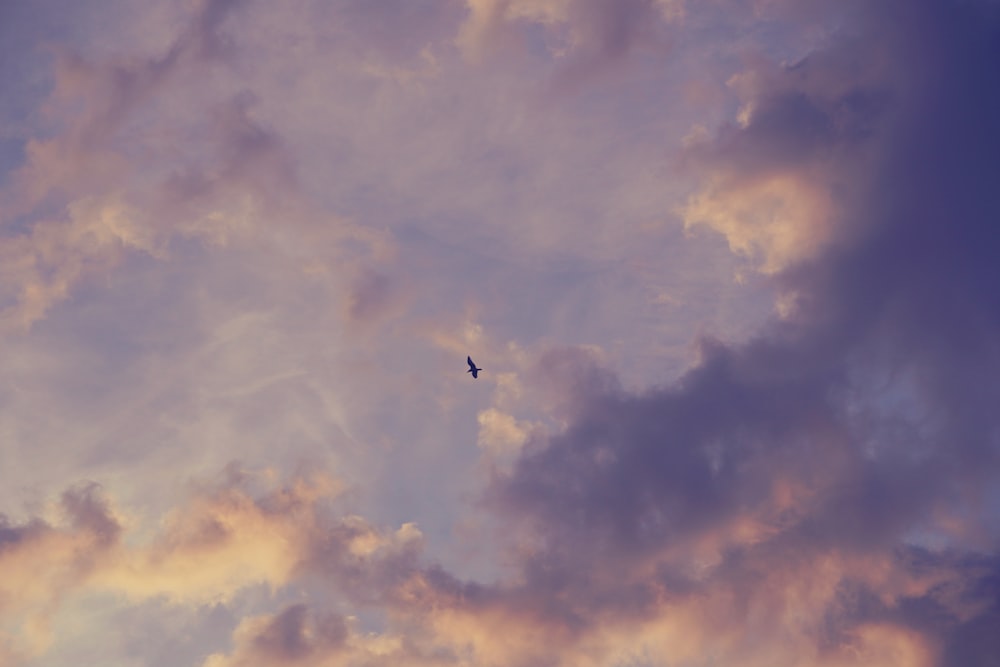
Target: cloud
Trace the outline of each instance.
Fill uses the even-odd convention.
[[[69,605],[119,610],[123,635],[132,631],[127,610],[158,603],[173,610],[224,609],[219,631],[198,636],[207,664],[739,665],[973,664],[995,654],[997,427],[997,263],[995,11],[983,2],[856,3],[831,15],[814,3],[771,2],[761,31],[809,32],[810,54],[730,58],[744,34],[716,36],[703,24],[730,4],[689,5],[690,23],[665,3],[567,0],[452,4],[419,21],[402,3],[275,6],[229,2],[192,3],[142,48],[121,48],[131,37],[63,59],[45,131],[25,147],[26,166],[3,185],[11,232],[0,241],[4,318],[25,335],[6,337],[3,426],[28,487],[72,475],[105,478],[115,504],[90,485],[70,489],[58,512],[0,524],[0,567],[22,576],[3,581],[3,657],[26,662],[71,625],[66,651],[85,644]],[[672,40],[721,43],[712,67],[732,67],[729,122],[706,118],[681,155],[681,185],[666,178],[670,139],[689,123],[672,83],[701,75],[679,60],[643,57]],[[705,335],[693,346],[697,361],[675,382],[660,371],[684,366],[680,339],[709,325],[732,266],[725,245],[756,268],[726,298],[779,296],[783,311],[751,335]],[[237,455],[274,468],[274,473],[236,469],[178,495],[173,480]],[[683,245],[670,213],[717,231]],[[284,473],[299,455],[348,479]],[[480,542],[477,563],[454,545],[461,521]],[[557,87],[572,76],[581,96],[537,95],[536,83]],[[477,384],[462,383],[469,352],[488,370]],[[492,481],[484,506],[469,507],[485,468]]]
[[[93,585],[125,593],[138,600],[159,596],[180,602],[205,603],[228,599],[243,587],[258,583],[279,587],[289,580],[299,563],[316,521],[316,505],[336,490],[331,481],[322,478],[293,480],[288,486],[266,491],[260,496],[251,495],[252,478],[234,467],[221,485],[196,491],[186,504],[167,517],[161,530],[151,543],[141,548],[124,550],[100,572],[94,574]]]
[[[196,74],[219,64],[226,52],[220,27],[242,2],[212,0],[197,4],[163,55],[140,58],[104,54],[85,56],[70,49],[58,51],[54,87],[45,103],[46,128],[24,142],[24,162],[5,179],[0,194],[6,216],[20,223],[0,241],[0,252],[6,257],[3,289],[8,305],[0,315],[9,329],[26,329],[45,316],[52,306],[68,298],[78,283],[113,271],[130,253],[143,252],[162,259],[177,236],[198,238],[221,245],[278,214],[297,220],[311,220],[311,211],[288,204],[287,192],[295,190],[295,164],[278,135],[253,115],[254,95],[245,90],[207,91]],[[192,99],[192,105],[164,106],[173,95]],[[198,135],[205,141],[179,144],[177,138]]]
[[[343,648],[348,632],[345,620],[335,615],[313,620],[306,605],[299,604],[289,607],[273,618],[250,621],[237,631],[239,635],[250,635],[253,639],[248,643],[255,656],[251,659],[242,657],[243,661],[258,664],[283,664],[287,661],[298,662],[308,661],[318,654],[326,656]],[[210,658],[207,665],[223,664]],[[238,658],[234,663],[239,664]]]
[[[647,594],[676,582],[677,590],[747,591],[746,607],[728,622],[746,629],[753,606],[771,598],[763,587],[729,579],[751,561],[761,574],[788,567],[789,559],[846,558],[831,582],[832,592],[864,571],[866,559],[878,560],[943,529],[941,516],[978,516],[986,489],[998,483],[997,420],[989,406],[999,398],[989,380],[1000,368],[995,341],[1000,330],[996,297],[998,238],[991,230],[1000,204],[983,175],[994,171],[990,149],[1000,138],[991,119],[1000,107],[995,69],[997,17],[989,5],[926,2],[914,10],[895,3],[862,13],[861,43],[846,39],[755,85],[752,106],[741,123],[720,128],[697,158],[729,184],[713,183],[688,209],[712,220],[736,251],[759,252],[780,289],[796,295],[796,308],[739,346],[704,340],[699,363],[674,386],[633,395],[617,391],[583,392],[575,398],[575,416],[563,432],[526,449],[510,475],[499,477],[492,493],[496,506],[534,531],[539,587],[584,596],[592,619],[604,603],[601,573],[646,567],[662,573],[637,585]],[[850,662],[934,664],[949,640],[898,616],[874,623],[849,612],[852,640],[837,641],[819,664]],[[947,605],[927,589],[913,594],[914,605],[937,603],[946,617],[958,618],[963,604]],[[856,77],[851,54],[874,52],[881,58],[866,76]],[[996,544],[952,536],[950,547],[970,555]],[[804,603],[818,618],[839,603],[832,593]],[[953,585],[976,586],[959,567],[951,572]],[[767,633],[778,633],[781,621],[762,620]],[[947,551],[929,551],[930,562],[948,559]]]
[[[370,322],[377,319],[391,307],[395,290],[390,278],[384,274],[370,269],[361,273],[355,281],[347,305],[346,320],[361,323]]]
[[[512,39],[515,34],[512,26],[520,22],[541,26],[548,34],[547,50],[555,57],[569,55],[585,59],[591,65],[614,60],[627,54],[636,43],[655,35],[655,26],[662,21],[678,18],[682,12],[682,3],[669,0],[628,0],[624,2],[609,2],[605,0],[468,0],[469,14],[459,33],[458,43],[468,57],[479,59],[487,51]]]
[[[302,604],[297,604],[288,607],[276,614],[250,618],[243,621],[234,634],[234,650],[228,654],[216,653],[209,656],[202,667],[235,667],[241,665],[253,665],[267,667],[292,664],[314,666],[362,664],[376,666],[397,664],[436,665],[449,660],[441,655],[427,655],[418,645],[419,639],[392,634],[362,633],[354,628],[354,619],[347,619],[335,613],[323,613]]]
[[[528,438],[528,430],[513,417],[494,408],[481,411],[477,416],[479,427],[478,445],[494,454],[500,455],[517,452]]]
[[[702,171],[702,190],[691,196],[680,212],[687,229],[703,224],[724,235],[733,251],[750,258],[759,270],[773,274],[799,262],[813,260],[832,244],[850,243],[864,223],[854,221],[848,203],[863,195],[866,175],[896,114],[889,102],[896,93],[896,84],[886,71],[884,47],[875,41],[847,40],[846,44],[814,52],[793,63],[781,65],[755,60],[749,69],[731,77],[727,84],[741,102],[737,118],[724,124],[710,140],[698,134],[689,143],[680,160],[682,166]]]
[[[337,482],[317,471],[282,481],[267,471],[249,471],[232,464],[214,482],[194,484],[184,502],[167,514],[153,536],[128,530],[129,519],[121,519],[96,484],[87,484],[69,489],[61,497],[60,508],[65,520],[56,525],[36,517],[20,524],[0,519],[0,565],[9,576],[0,588],[0,617],[20,630],[28,642],[15,642],[13,636],[3,636],[4,644],[31,653],[43,653],[52,641],[50,624],[69,597],[105,593],[124,596],[134,604],[155,600],[195,608],[208,604],[232,604],[237,595],[260,584],[277,591],[291,582],[316,575],[354,604],[391,604],[418,570],[418,559],[423,543],[420,531],[410,523],[393,530],[380,529],[357,515],[337,511],[335,501],[341,490]],[[269,655],[304,652],[303,609],[295,608],[261,631],[253,646]],[[345,636],[344,621],[331,616],[317,625],[326,643]]]
[[[717,182],[691,198],[681,212],[687,229],[705,225],[724,235],[731,250],[754,261],[761,272],[774,273],[796,262],[813,258],[829,240],[833,204],[829,193],[801,175],[778,175],[742,184]]]
[[[53,641],[51,622],[63,599],[79,589],[119,545],[121,532],[120,521],[96,485],[88,484],[69,489],[62,494],[59,506],[62,521],[54,525],[37,517],[22,523],[11,523],[6,516],[0,515],[0,569],[6,574],[0,586],[0,617],[5,620],[5,631],[0,634],[0,646],[16,655],[37,655],[43,653]]]

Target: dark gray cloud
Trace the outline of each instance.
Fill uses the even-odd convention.
[[[599,599],[598,568],[622,567],[667,548],[714,534],[739,517],[752,516],[768,524],[772,532],[764,542],[736,548],[711,581],[737,573],[741,562],[772,569],[804,554],[892,554],[923,533],[937,531],[940,512],[958,515],[995,514],[979,493],[1000,483],[1000,390],[995,380],[1000,372],[1000,159],[1000,9],[994,2],[884,2],[863,8],[832,45],[793,66],[762,71],[749,123],[724,127],[690,159],[740,178],[755,178],[754,170],[790,170],[822,163],[839,210],[832,244],[816,257],[797,262],[775,276],[777,288],[798,298],[795,312],[764,327],[754,339],[737,347],[706,339],[701,345],[701,362],[675,386],[633,396],[619,391],[580,395],[574,418],[562,434],[529,446],[511,474],[497,478],[492,500],[514,519],[533,526],[544,549],[532,562],[542,588],[566,588],[565,579]],[[973,594],[994,599],[986,611],[958,623],[953,609],[932,592],[907,601],[891,613],[868,604],[863,593],[839,611],[854,619],[888,614],[892,623],[929,633],[935,614],[951,618],[952,634],[942,638],[947,664],[986,664],[990,641],[981,634],[996,615],[995,560],[987,575],[974,577],[956,566],[947,577]],[[782,514],[770,515],[777,487],[785,483],[799,484],[809,493]],[[989,522],[968,527],[981,538],[955,549],[998,548],[998,535],[985,535]],[[925,559],[945,558],[929,550]]]

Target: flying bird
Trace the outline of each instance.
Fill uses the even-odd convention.
[[[471,373],[474,378],[478,378],[478,372],[484,369],[480,368],[477,368],[475,364],[471,358],[471,356],[467,357],[467,362],[470,368],[467,372]]]

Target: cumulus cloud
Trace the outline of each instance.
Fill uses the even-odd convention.
[[[96,485],[88,484],[69,489],[62,494],[59,505],[60,521],[54,524],[37,517],[22,523],[11,522],[6,516],[0,515],[0,568],[5,574],[0,587],[0,617],[5,619],[5,631],[0,634],[1,645],[16,655],[31,656],[43,653],[52,642],[51,620],[64,598],[80,588],[119,545],[122,530],[118,519]]]
[[[480,447],[496,454],[505,454],[518,451],[528,437],[528,430],[513,417],[493,408],[478,413],[479,432],[478,443]]]
[[[757,98],[741,124],[722,128],[701,150],[707,168],[723,171],[737,184],[696,200],[688,211],[708,211],[736,251],[760,250],[779,287],[796,293],[797,308],[788,320],[771,323],[746,345],[702,342],[700,362],[673,388],[632,395],[610,392],[578,397],[577,415],[565,432],[526,452],[510,475],[499,479],[493,493],[499,507],[534,526],[540,562],[551,562],[540,581],[561,591],[586,591],[603,602],[598,572],[649,568],[658,575],[642,580],[631,602],[638,609],[646,599],[680,600],[691,590],[746,596],[723,627],[761,622],[773,636],[789,630],[790,618],[754,621],[753,608],[776,598],[751,578],[801,562],[836,562],[827,593],[794,605],[819,621],[835,609],[845,634],[829,636],[821,626],[802,630],[804,659],[825,663],[942,664],[973,617],[993,618],[995,606],[943,599],[936,585],[893,594],[890,581],[865,575],[880,560],[905,570],[909,553],[917,549],[929,568],[947,569],[946,586],[965,587],[972,598],[990,599],[983,580],[952,564],[951,548],[974,560],[980,548],[994,554],[997,542],[949,535],[946,548],[921,550],[929,536],[948,533],[948,521],[976,521],[986,490],[998,482],[998,453],[990,376],[996,373],[997,300],[996,235],[991,232],[999,202],[981,175],[991,171],[997,106],[995,9],[979,2],[959,6],[928,2],[917,8],[892,2],[863,13],[861,48],[887,30],[894,35],[871,80],[845,91],[841,81],[857,79],[845,51],[858,52],[855,41],[837,42],[756,91]],[[819,200],[808,205],[794,203],[810,194],[808,186],[768,192],[769,173],[812,179],[811,165],[822,165]],[[869,616],[841,598],[859,580],[860,597],[885,595]],[[789,587],[818,580],[812,565],[789,579]],[[931,629],[918,616],[933,607],[945,629]],[[822,63],[823,76],[813,77],[811,59]],[[984,522],[970,532],[981,535],[992,525]]]
[[[269,471],[250,471],[233,464],[214,481],[192,484],[185,502],[166,515],[155,535],[130,533],[127,518],[120,518],[96,484],[73,487],[62,495],[59,507],[64,520],[54,524],[37,517],[21,523],[0,520],[0,563],[6,573],[0,615],[38,642],[26,648],[41,653],[48,645],[47,623],[69,596],[101,592],[124,596],[136,603],[154,599],[190,606],[231,602],[238,593],[262,584],[276,591],[294,580],[316,575],[356,604],[392,603],[418,571],[418,559],[423,543],[421,532],[411,523],[389,531],[335,507],[343,486],[318,470],[282,481]],[[254,644],[266,653],[297,652],[304,611],[292,609]],[[345,635],[343,620],[320,623],[325,639]],[[5,644],[19,646],[12,636],[4,636]]]
[[[850,242],[865,224],[854,220],[848,204],[864,194],[867,175],[887,128],[892,125],[897,107],[889,105],[898,84],[886,71],[884,47],[873,40],[850,40],[844,44],[814,52],[793,63],[777,65],[769,61],[752,60],[751,68],[733,76],[727,83],[741,104],[736,118],[720,127],[713,138],[698,134],[691,139],[680,162],[703,173],[704,184],[680,211],[687,229],[703,224],[724,235],[731,249],[751,259],[757,269],[773,274],[798,262],[813,260],[831,244]]]

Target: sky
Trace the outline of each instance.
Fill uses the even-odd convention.
[[[1000,664],[1000,31],[996,0],[265,0],[3,0],[0,15],[0,667],[401,667],[995,667]],[[466,373],[468,354],[484,369],[476,380]]]

